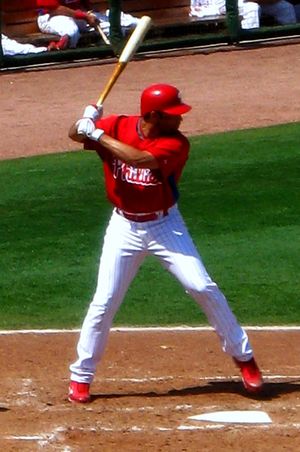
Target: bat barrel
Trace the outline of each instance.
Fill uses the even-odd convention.
[[[132,58],[138,47],[143,40],[152,23],[152,19],[148,16],[143,16],[139,21],[133,32],[129,38],[119,58],[118,63],[114,71],[101,94],[97,102],[98,106],[102,104],[116,82],[118,78],[125,68],[127,64]]]
[[[138,47],[143,40],[147,32],[151,26],[152,20],[149,16],[142,16],[130,37],[123,50],[118,61],[123,62],[129,62],[131,58],[132,58]]]

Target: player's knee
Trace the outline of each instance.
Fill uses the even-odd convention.
[[[199,284],[195,284],[186,289],[187,293],[195,299],[203,298],[207,298],[207,297],[212,295],[217,289],[217,285],[213,282],[209,281],[201,281],[197,283]]]
[[[110,296],[104,297],[102,291],[96,291],[96,292],[90,305],[89,311],[92,313],[94,318],[99,321],[102,321],[104,317],[107,319],[113,319],[118,309],[120,302],[120,300]]]
[[[200,295],[206,293],[206,292],[208,289],[208,284],[204,282],[200,282],[197,284],[193,284],[186,288],[186,292],[193,297],[196,295]]]
[[[74,48],[76,47],[80,37],[80,33],[78,32],[77,34],[77,32],[73,34],[69,34],[69,46],[70,48]]]
[[[64,33],[69,36],[69,47],[71,48],[75,48],[80,38],[80,31],[75,21],[70,21],[64,30]]]

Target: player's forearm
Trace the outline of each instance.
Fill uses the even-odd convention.
[[[68,135],[73,141],[81,143],[86,139],[86,136],[83,135],[78,133],[77,130],[77,123],[74,123],[70,128]]]
[[[58,5],[57,8],[50,10],[50,15],[53,16],[62,15],[70,17],[74,17],[74,11],[71,9],[62,5]]]
[[[87,18],[87,13],[83,11],[79,10],[74,10],[68,7],[61,5],[60,4],[57,8],[50,11],[50,15],[53,16],[61,15],[70,17],[74,19],[79,19],[86,20]]]
[[[101,145],[107,149],[116,157],[122,161],[133,166],[141,168],[146,168],[153,169],[158,168],[158,163],[156,159],[150,152],[137,149],[131,146],[121,142],[105,134],[103,134],[100,139]]]

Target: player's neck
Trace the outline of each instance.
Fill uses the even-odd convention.
[[[141,138],[156,138],[158,135],[159,137],[159,129],[156,125],[149,121],[146,121],[142,118],[140,118],[138,125],[138,133]]]

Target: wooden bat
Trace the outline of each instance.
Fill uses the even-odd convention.
[[[123,71],[135,53],[137,49],[143,40],[152,23],[152,19],[148,16],[143,16],[139,21],[133,32],[127,42],[118,60],[118,62],[110,78],[106,84],[97,102],[97,106],[102,104],[116,82],[120,75]]]
[[[96,26],[96,30],[97,30],[99,34],[102,38],[105,44],[109,45],[110,43],[109,39],[107,37],[101,27],[100,23],[99,22]],[[97,17],[91,9],[89,12],[88,10],[88,14],[93,14],[97,19]]]
[[[98,25],[96,27],[98,32],[102,38],[105,44],[109,45],[110,43],[109,39],[107,37],[102,29],[100,24],[96,24]]]

